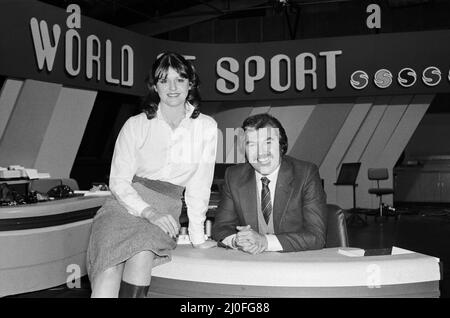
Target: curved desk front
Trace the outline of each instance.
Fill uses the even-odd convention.
[[[61,285],[80,277],[86,275],[85,259],[87,247],[91,229],[92,218],[106,198],[90,196],[72,198],[12,207],[0,207],[0,296],[17,294],[45,289]]]
[[[265,253],[258,255],[251,255],[230,249],[218,248],[203,250],[184,245],[176,248],[172,255],[172,261],[154,268],[152,272],[152,281],[149,295],[155,297],[439,297],[440,264],[437,258],[413,252],[397,255],[351,257],[340,254],[337,248],[291,253]]]

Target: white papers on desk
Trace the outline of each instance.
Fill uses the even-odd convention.
[[[186,245],[191,244],[191,242],[189,238],[189,235],[185,234],[181,235],[179,235],[177,240],[177,244],[180,245]]]
[[[415,252],[408,250],[393,246],[392,249],[391,255],[410,254]]]
[[[339,254],[351,257],[359,257],[364,256],[365,251],[364,249],[354,248],[339,248],[338,251]]]
[[[111,192],[109,191],[98,191],[80,190],[74,190],[74,193],[77,194],[84,194],[84,196],[107,196],[111,195]]]
[[[338,251],[339,254],[351,257],[359,257],[364,256],[365,252],[365,250],[364,249],[354,248],[339,248]],[[412,251],[393,246],[392,248],[391,255],[395,255],[408,254],[415,253]]]
[[[25,177],[27,177],[31,180],[32,179],[38,179],[39,177],[39,172],[38,174],[37,169],[29,169],[25,168],[23,171],[25,172]]]
[[[188,234],[180,234],[179,236],[178,234],[177,243],[179,245],[186,245],[191,244],[191,242]],[[208,240],[209,238],[205,233],[205,240]]]

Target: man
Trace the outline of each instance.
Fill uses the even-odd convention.
[[[324,248],[325,243],[326,223],[326,197],[322,187],[317,166],[311,163],[295,159],[286,155],[288,145],[286,133],[280,122],[268,114],[259,114],[250,117],[245,120],[242,126],[244,132],[245,154],[248,162],[230,167],[226,170],[222,190],[222,198],[215,216],[215,220],[212,229],[212,238],[223,245],[238,249],[253,254],[257,254],[266,251],[276,251],[289,252]]]

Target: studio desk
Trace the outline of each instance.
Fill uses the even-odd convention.
[[[264,253],[257,255],[251,255],[238,251],[224,248],[196,249],[186,245],[177,247],[173,252],[171,262],[153,268],[149,296],[160,297],[319,297],[439,297],[440,264],[437,258],[409,251],[405,254],[374,256],[348,256],[338,253],[339,248],[332,248],[292,253]]]
[[[437,258],[413,252],[395,255],[350,257],[339,253],[337,248],[291,253],[267,253],[252,255],[226,248],[195,249],[188,245],[179,245],[172,253],[172,261],[153,268],[150,296],[157,297],[439,297],[440,264]],[[86,275],[85,259],[92,219],[99,207],[103,204],[105,197],[79,197],[23,206],[0,208],[0,296],[10,295],[46,289],[64,284],[74,278]]]
[[[40,290],[62,285],[74,278],[86,275],[85,259],[93,216],[105,200],[105,197],[87,196],[89,197],[77,197],[10,207],[0,207],[0,296],[12,295]]]

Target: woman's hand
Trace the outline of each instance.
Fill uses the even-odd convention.
[[[179,225],[171,215],[167,214],[163,214],[156,212],[152,211],[151,207],[147,207],[147,208],[143,210],[142,215],[143,217],[153,224],[157,225],[159,227],[172,238],[176,238],[179,232]]]
[[[201,244],[192,244],[194,248],[206,249],[209,248],[217,247],[217,242],[212,240],[208,240]]]

